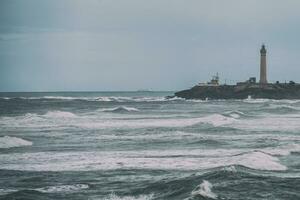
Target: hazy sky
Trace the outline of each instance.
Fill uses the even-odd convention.
[[[295,80],[300,83],[300,0],[158,0],[0,0],[0,91],[52,91],[73,90],[77,91],[90,90],[131,90],[142,89],[165,90],[178,90],[192,86],[198,82],[208,81],[214,73],[219,72],[222,82],[226,79],[228,83],[244,80],[251,76],[259,77],[259,50],[262,43],[266,44],[268,52],[268,80],[273,81]]]

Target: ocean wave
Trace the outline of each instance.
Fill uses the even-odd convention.
[[[151,200],[155,197],[154,196],[153,194],[146,195],[132,196],[119,196],[113,193],[109,195],[103,199],[101,200]]]
[[[93,115],[81,115],[79,116],[69,112],[57,111],[50,111],[45,114],[41,115],[29,113],[23,116],[9,117],[2,117],[0,121],[0,125],[4,127],[38,127],[36,128],[51,127],[53,128],[58,127],[69,126],[88,129],[125,128],[135,128],[158,127],[183,127],[192,126],[198,124],[209,124],[213,126],[218,127],[230,124],[236,121],[236,119],[219,114],[213,114],[201,117],[195,118],[152,118],[136,119],[132,120],[131,118],[122,119],[124,118],[102,118],[101,116]],[[110,113],[111,112],[125,112],[121,110],[126,110],[126,112],[136,112],[136,108],[130,108],[126,107],[126,108],[111,109]]]
[[[62,192],[67,193],[76,192],[82,190],[87,189],[90,187],[86,184],[77,184],[73,185],[65,185],[51,186],[39,188],[34,189],[32,190],[38,191],[44,193],[58,193]]]
[[[261,151],[240,152],[240,150],[236,151],[222,153],[222,151],[210,152],[203,151],[201,154],[189,154],[187,151],[176,154],[172,153],[169,154],[161,150],[159,150],[152,152],[142,152],[130,151],[108,152],[62,152],[58,153],[50,152],[28,153],[16,153],[5,155],[0,155],[0,162],[3,163],[0,167],[0,169],[32,171],[86,171],[105,170],[128,169],[145,169],[168,170],[202,170],[235,165],[238,165],[253,169],[260,170],[283,171],[287,169],[287,167],[281,164],[278,158]]]
[[[15,147],[30,146],[34,143],[30,142],[32,141],[28,141],[21,138],[6,136],[2,137],[0,137],[0,148],[11,148]]]
[[[17,127],[44,128],[42,127],[51,128],[61,128],[70,126],[79,128],[90,129],[106,129],[135,128],[146,128],[151,127],[155,128],[162,127],[185,127],[203,124],[208,124],[215,127],[223,127],[244,130],[267,131],[281,130],[282,131],[300,131],[300,114],[286,114],[282,115],[276,114],[266,114],[255,117],[248,118],[240,112],[234,111],[222,114],[212,114],[200,117],[182,117],[178,118],[170,117],[151,117],[144,115],[133,119],[129,117],[125,118],[113,118],[93,113],[83,114],[77,115],[71,112],[59,111],[50,111],[45,114],[28,113],[22,116],[8,117],[0,117],[0,126],[5,127],[12,127],[19,128]],[[103,109],[99,111],[120,113],[125,112],[137,112],[137,109],[132,107],[114,107],[116,108]]]
[[[139,109],[133,107],[119,106],[118,107],[110,108],[101,109],[98,111],[103,112],[117,112],[115,113],[124,112],[139,112]]]
[[[197,196],[201,195],[200,196],[211,199],[217,199],[217,195],[211,191],[213,187],[213,186],[209,181],[203,180],[203,182],[199,185],[197,186],[195,190],[193,190],[191,194],[193,197]]]
[[[221,126],[228,124],[233,123],[235,119],[218,114],[214,114],[196,118],[147,118],[137,119],[125,118],[127,119],[119,118],[103,118],[102,116],[94,115],[85,115],[83,114],[78,116],[73,113],[60,111],[50,111],[45,114],[28,113],[22,116],[8,117],[0,117],[0,125],[4,127],[16,127],[44,128],[56,128],[69,126],[88,129],[96,129],[117,128],[115,129],[124,128],[135,128],[158,127],[184,127],[191,126],[202,123],[203,124],[209,124],[216,127]],[[136,112],[134,108],[121,108],[114,111],[112,108],[112,112],[124,112],[126,111],[119,111],[124,109],[128,110],[127,112]]]
[[[237,119],[235,119],[218,114],[213,114],[207,116],[195,118],[178,118],[164,119],[166,118],[160,119],[150,119],[152,118],[147,119],[125,120],[117,120],[119,119],[112,120],[108,120],[98,121],[96,120],[78,123],[75,125],[83,128],[94,129],[100,128],[98,129],[109,128],[135,128],[158,127],[184,127],[191,126],[202,123],[203,124],[209,124],[213,126],[217,127],[230,124],[234,122]]]

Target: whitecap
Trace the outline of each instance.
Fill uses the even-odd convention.
[[[74,185],[63,185],[51,186],[39,188],[33,189],[35,190],[44,193],[58,193],[62,192],[69,193],[78,191],[86,189],[87,189],[90,187],[86,184],[76,184]]]
[[[109,195],[103,199],[101,200],[151,200],[155,197],[154,196],[153,194],[147,195],[131,196],[122,196],[122,197],[117,195],[113,193]]]
[[[265,103],[270,101],[270,99],[257,99],[247,98],[249,99],[244,99],[243,102],[248,103],[254,104],[258,104]]]
[[[71,118],[76,117],[76,115],[70,112],[58,111],[51,111],[47,112],[44,116],[43,114],[43,117],[56,118]]]
[[[107,108],[101,109],[98,111],[105,112],[137,112],[140,110],[138,109],[133,107],[119,106],[117,107],[111,108]]]
[[[19,190],[11,189],[1,189],[0,187],[0,195],[6,195],[10,193],[16,192]]]
[[[10,148],[14,147],[31,146],[33,143],[30,141],[28,141],[21,138],[6,136],[2,137],[0,137],[0,148]]]
[[[223,168],[223,170],[229,172],[233,172],[233,173],[237,172],[237,171],[236,167],[232,165],[233,166],[227,166]]]
[[[0,99],[6,100],[10,100],[12,98],[8,97],[0,97]]]
[[[45,96],[43,97],[37,97],[40,99],[48,99],[63,100],[69,100],[84,99],[88,99],[85,97],[75,97],[61,96]]]
[[[203,180],[203,182],[199,185],[198,185],[196,189],[192,191],[191,195],[193,196],[197,196],[199,195],[206,198],[215,199],[217,198],[217,195],[210,190],[214,187],[213,186],[209,181]]]

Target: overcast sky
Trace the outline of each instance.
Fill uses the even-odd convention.
[[[277,81],[294,80],[300,83],[300,0],[155,0],[0,0],[0,91],[93,91],[149,89],[156,90],[180,90],[208,80],[218,71],[222,82],[227,78],[227,83],[244,80],[251,76],[259,77],[259,50],[262,43],[266,44],[268,52],[268,81]]]

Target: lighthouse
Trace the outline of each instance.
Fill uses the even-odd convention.
[[[266,45],[262,45],[260,52],[261,56],[260,65],[260,84],[267,84],[267,71],[266,56],[267,52],[265,46]]]

